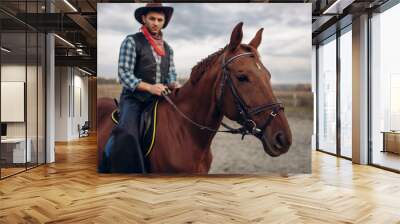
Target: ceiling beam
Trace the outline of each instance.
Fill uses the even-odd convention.
[[[79,14],[68,14],[67,16],[78,25],[81,27],[90,38],[87,38],[86,41],[90,43],[91,46],[96,46],[97,38],[97,34],[96,28],[95,28],[88,22],[86,18]]]
[[[92,71],[96,71],[97,62],[96,58],[88,56],[55,56],[55,65],[58,66],[77,66],[90,68]]]
[[[355,1],[356,0],[337,0],[330,4],[324,11],[323,9],[323,14],[342,14],[344,10],[345,9]]]

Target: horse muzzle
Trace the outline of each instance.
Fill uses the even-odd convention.
[[[291,138],[289,139],[286,137],[282,131],[279,131],[273,134],[271,139],[268,139],[268,138],[265,132],[257,134],[256,137],[262,142],[264,151],[268,154],[273,157],[276,157],[281,155],[285,153],[290,149],[291,143]]]

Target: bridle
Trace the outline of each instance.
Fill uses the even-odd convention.
[[[222,62],[222,80],[220,83],[220,93],[217,98],[217,106],[218,110],[222,112],[222,108],[221,104],[224,91],[225,84],[228,85],[234,98],[236,108],[239,113],[240,117],[237,122],[241,125],[243,129],[242,138],[247,134],[251,134],[257,137],[261,137],[262,134],[268,126],[269,126],[280,110],[284,110],[284,107],[282,103],[267,103],[259,106],[253,107],[247,106],[243,99],[239,96],[238,92],[233,84],[231,76],[228,70],[229,70],[228,65],[233,61],[241,57],[246,56],[254,56],[254,54],[250,52],[246,52],[234,56],[225,61],[225,56],[223,57]],[[267,119],[262,125],[258,128],[252,117],[267,110],[271,110]],[[223,123],[222,124],[223,126],[230,130],[234,129]]]
[[[225,132],[235,134],[241,134],[243,139],[245,135],[251,134],[258,138],[262,138],[265,130],[271,123],[278,114],[280,110],[284,110],[284,107],[282,103],[267,103],[259,106],[253,107],[248,107],[239,95],[232,81],[230,73],[227,71],[229,70],[227,66],[233,61],[241,57],[247,56],[254,55],[254,54],[250,52],[246,52],[234,56],[225,61],[225,54],[222,60],[222,80],[220,83],[220,91],[217,97],[217,110],[221,113],[223,112],[221,104],[222,104],[222,99],[224,92],[224,88],[226,84],[228,85],[234,98],[236,108],[240,115],[240,119],[236,122],[242,126],[239,128],[233,128],[226,124],[222,122],[221,124],[228,130],[219,131],[215,129],[199,124],[188,117],[181,111],[179,109],[166,94],[163,94],[164,98],[170,103],[179,114],[191,123],[199,128],[203,130],[207,130],[213,132]],[[271,110],[267,119],[262,125],[258,128],[255,122],[252,118],[255,115],[268,110]]]

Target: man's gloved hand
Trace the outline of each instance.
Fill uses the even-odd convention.
[[[169,88],[163,84],[154,84],[150,86],[149,92],[154,95],[161,96],[163,91],[165,91]]]

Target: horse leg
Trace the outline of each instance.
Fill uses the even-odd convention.
[[[204,154],[203,158],[202,159],[199,164],[198,171],[198,173],[203,174],[208,174],[209,171],[211,166],[212,158],[212,154],[209,148]]]

